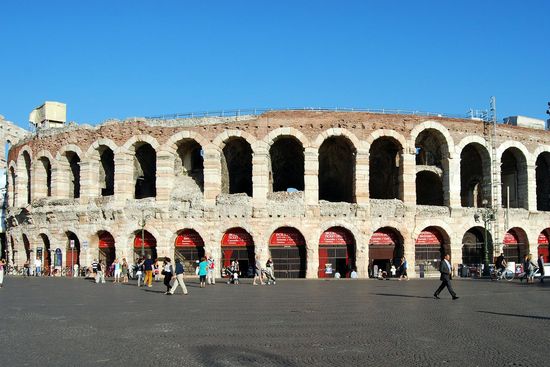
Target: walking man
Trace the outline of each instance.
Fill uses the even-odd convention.
[[[543,283],[544,281],[545,272],[544,267],[544,256],[541,254],[539,257],[538,261],[538,265],[540,274],[540,282]]]
[[[180,259],[176,259],[175,262],[175,274],[176,278],[170,290],[167,294],[172,295],[174,294],[178,286],[178,283],[182,288],[184,296],[188,294],[186,286],[183,279],[184,271],[183,263],[182,265]]]
[[[41,276],[41,267],[42,263],[40,258],[38,256],[35,260],[35,267],[36,271],[35,272],[35,276]]]
[[[152,287],[153,275],[153,270],[154,262],[151,258],[151,254],[148,254],[146,259],[143,263],[143,265],[145,273],[144,285],[147,285],[147,287]]]
[[[441,274],[440,279],[442,282],[438,289],[437,289],[433,295],[435,299],[440,299],[439,295],[442,290],[446,287],[451,295],[453,300],[455,300],[459,298],[454,291],[452,287],[451,281],[452,275],[452,268],[450,262],[450,255],[446,254],[441,262],[440,269]]]
[[[104,272],[106,268],[105,265],[101,259],[97,264],[97,268],[96,283],[105,283],[105,277]]]

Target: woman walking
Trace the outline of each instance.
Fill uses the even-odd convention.
[[[121,265],[123,279],[122,282],[124,283],[128,283],[128,277],[129,267],[127,262],[125,258],[123,258],[122,267]]]
[[[116,283],[116,282],[120,283],[121,267],[121,265],[118,259],[118,258],[114,260],[114,267],[113,265],[114,271],[114,281],[112,282]]]
[[[164,261],[163,266],[162,275],[164,275],[164,285],[166,286],[166,290],[165,294],[168,294],[170,290],[170,284],[173,274],[173,269],[170,258],[165,258]]]
[[[199,271],[200,287],[203,288],[206,286],[206,279],[208,268],[208,262],[207,262],[205,257],[203,257],[202,256],[201,261],[199,264]]]

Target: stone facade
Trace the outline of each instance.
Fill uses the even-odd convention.
[[[232,228],[245,229],[253,239],[255,253],[264,264],[270,253],[270,237],[279,228],[294,228],[301,234],[305,243],[305,277],[316,278],[322,273],[319,244],[324,232],[335,228],[346,233],[353,240],[347,251],[360,277],[367,277],[369,265],[375,257],[373,233],[385,233],[394,239],[394,257],[406,256],[409,263],[409,276],[416,276],[423,249],[420,239],[430,235],[439,241],[443,252],[450,251],[454,265],[466,262],[464,246],[469,235],[476,237],[477,246],[486,234],[476,215],[484,211],[482,201],[504,193],[491,191],[491,151],[487,146],[484,122],[466,119],[346,112],[278,111],[255,116],[172,120],[168,121],[140,119],[107,122],[95,127],[83,125],[43,132],[21,141],[10,150],[8,164],[9,224],[8,241],[20,255],[16,262],[22,263],[41,247],[60,248],[65,263],[69,240],[79,242],[79,262],[86,265],[99,256],[99,233],[109,232],[114,239],[117,257],[133,258],[135,238],[141,236],[141,222],[145,216],[144,229],[155,238],[157,255],[173,257],[176,239],[182,230],[194,230],[204,241],[205,250],[221,264],[223,255],[222,238]],[[539,235],[550,227],[550,163],[550,132],[498,124],[496,156],[499,161],[496,174],[512,190],[502,203],[510,202],[510,210],[498,209],[496,218],[500,232],[495,235],[501,242],[508,232],[518,243],[519,253],[537,253]]]

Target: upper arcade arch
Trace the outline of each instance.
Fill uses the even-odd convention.
[[[287,191],[293,189],[300,191],[304,191],[304,181],[305,163],[304,148],[301,141],[292,136],[280,135],[271,144],[269,150],[269,162],[271,190],[274,192],[283,191]]]
[[[357,150],[355,145],[345,135],[331,135],[325,139],[319,148],[319,172],[318,176],[319,186],[319,200],[324,200],[332,202],[345,202],[352,203],[356,201],[355,192],[356,183],[355,179]]]
[[[462,207],[482,207],[484,200],[490,201],[491,163],[489,153],[484,145],[481,145],[479,141],[467,143],[460,151],[460,165],[461,203]]]
[[[375,140],[370,144],[369,159],[369,192],[370,198],[377,199],[398,199],[403,200],[403,147],[398,140],[390,136],[381,136]]]
[[[511,145],[504,150],[500,156],[500,160],[502,191],[502,206],[507,207],[509,202],[509,208],[521,208],[528,209],[528,180],[527,163],[530,156],[526,150],[522,150],[520,144]]]
[[[536,183],[536,188],[537,210],[542,211],[550,211],[550,151],[545,150],[536,155],[535,169]]]

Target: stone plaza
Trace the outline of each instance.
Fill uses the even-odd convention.
[[[272,286],[253,286],[247,278],[239,285],[227,285],[221,280],[215,285],[201,290],[195,277],[187,281],[189,295],[165,296],[162,282],[155,283],[152,288],[138,288],[132,280],[129,284],[95,284],[88,279],[7,277],[0,293],[0,326],[0,349],[4,366],[330,366],[548,366],[546,346],[550,340],[549,284],[525,285],[516,280],[509,282],[462,279],[453,282],[460,299],[453,301],[445,290],[438,301],[431,296],[440,282],[434,279],[404,281],[388,280],[283,280]]]

